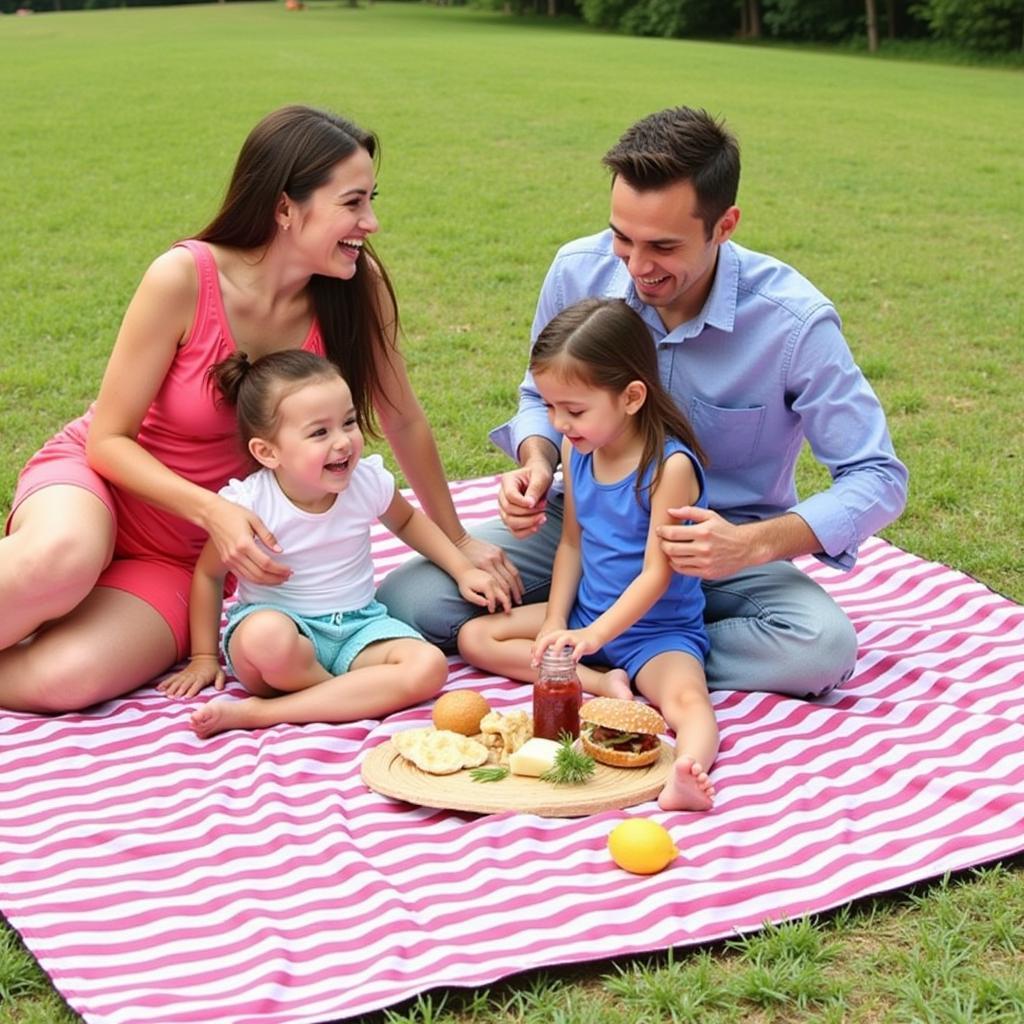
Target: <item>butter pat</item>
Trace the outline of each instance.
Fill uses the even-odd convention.
[[[509,757],[509,769],[514,774],[524,776],[538,777],[552,768],[560,745],[556,742],[548,739],[533,737],[525,743]]]

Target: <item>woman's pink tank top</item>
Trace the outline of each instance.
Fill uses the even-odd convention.
[[[197,305],[190,334],[175,356],[161,387],[142,422],[137,439],[140,445],[175,473],[211,491],[217,491],[232,478],[246,475],[253,468],[240,442],[233,408],[217,401],[219,394],[206,377],[209,368],[237,350],[224,309],[216,263],[206,243],[187,239],[177,244],[188,249],[196,262],[199,284]],[[205,542],[207,534],[201,528],[112,486],[118,519],[117,554],[168,558],[193,562]],[[315,318],[302,348],[323,356],[323,344],[318,324]],[[92,419],[92,408],[84,419]]]

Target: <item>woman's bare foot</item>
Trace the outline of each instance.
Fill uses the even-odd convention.
[[[685,755],[678,758],[672,767],[669,779],[658,798],[658,805],[664,810],[687,810],[700,811],[710,809],[713,803],[714,787],[707,773],[699,763]]]
[[[624,700],[633,700],[633,694],[629,677],[623,669],[612,669],[605,671],[600,671],[584,666],[579,666],[579,671],[581,683],[584,690],[588,694]]]
[[[198,737],[206,738],[227,730],[239,728],[246,729],[258,728],[261,724],[254,714],[258,705],[264,703],[261,698],[250,697],[242,700],[221,699],[208,702],[190,715],[190,726]]]

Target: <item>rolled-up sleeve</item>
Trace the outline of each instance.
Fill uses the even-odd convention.
[[[829,471],[833,481],[829,488],[798,502],[790,509],[806,521],[822,544],[821,560],[837,568],[852,569],[861,542],[896,519],[906,506],[908,472],[904,464],[896,457],[880,402],[850,353],[833,308],[825,307],[819,315],[810,319],[796,338],[786,380],[788,396],[815,458]]]

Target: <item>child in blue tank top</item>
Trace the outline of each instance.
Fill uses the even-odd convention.
[[[707,774],[718,750],[718,731],[703,672],[709,643],[703,621],[704,598],[699,579],[674,573],[661,548],[656,528],[674,521],[668,510],[688,506],[707,507],[701,451],[689,424],[662,385],[654,343],[642,319],[622,300],[586,299],[561,311],[537,337],[529,367],[555,428],[563,435],[562,457],[565,491],[565,515],[547,603],[517,606],[509,613],[468,620],[458,634],[459,650],[466,660],[488,671],[531,682],[543,651],[571,645],[586,692],[631,700],[631,684],[659,710],[676,734],[676,762],[658,802],[663,809],[705,810],[711,807],[715,790]]]

